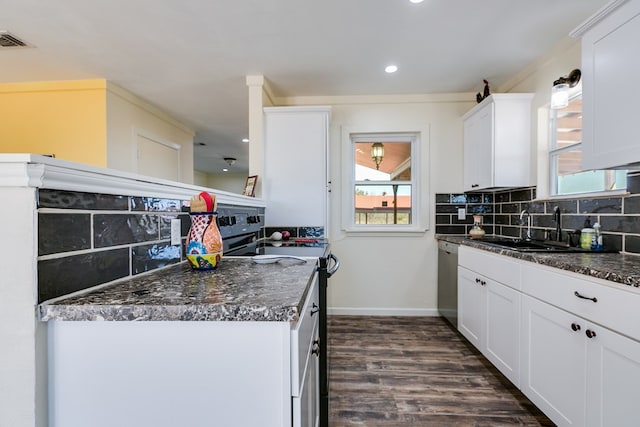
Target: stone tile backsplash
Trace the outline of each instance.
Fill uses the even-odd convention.
[[[612,197],[583,197],[548,200],[536,200],[536,187],[522,189],[497,191],[492,193],[436,194],[436,234],[468,234],[473,222],[472,214],[482,213],[485,232],[489,234],[513,237],[525,237],[526,219],[524,224],[519,220],[520,212],[525,209],[530,213],[532,221],[532,233],[534,239],[555,239],[556,224],[552,217],[556,206],[561,210],[562,241],[571,240],[572,244],[577,245],[579,240],[579,233],[588,217],[592,223],[599,222],[602,227],[604,248],[640,255],[640,173],[637,177],[631,174],[627,177],[629,194]],[[467,214],[464,220],[457,219],[458,208],[464,208]]]
[[[124,196],[41,189],[38,193],[38,297],[39,302],[104,283],[149,271],[184,260],[182,248],[190,226],[187,203],[180,200]],[[181,245],[170,245],[170,221],[176,218],[181,220]]]

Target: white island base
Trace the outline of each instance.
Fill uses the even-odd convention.
[[[314,427],[318,425],[318,324],[317,317],[318,291],[316,274],[299,319],[295,321],[72,321],[48,320],[49,398],[49,427],[215,427],[288,427]]]
[[[50,398],[50,427],[98,427],[253,426],[286,426],[291,424],[290,356],[290,324],[281,322],[65,322],[49,322]]]

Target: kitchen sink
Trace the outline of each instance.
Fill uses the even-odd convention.
[[[575,252],[580,253],[587,253],[592,251],[576,247],[572,247],[563,242],[530,240],[520,239],[486,236],[476,241],[492,246],[521,252],[562,253],[571,253]]]

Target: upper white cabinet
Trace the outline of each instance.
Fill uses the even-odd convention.
[[[471,191],[499,187],[517,187],[530,185],[530,127],[532,94],[493,94],[477,105],[463,116],[464,126],[464,191]]]
[[[267,204],[265,219],[265,226],[325,226],[325,236],[328,231],[328,134],[330,115],[330,107],[269,107],[264,109],[264,127],[265,131],[264,148],[264,159],[263,196]]]
[[[637,45],[640,38],[640,0],[618,0],[611,3],[572,32],[572,36],[582,36],[583,125],[583,169],[601,169],[623,167],[640,162],[640,146],[637,133],[638,126],[640,87],[635,81],[640,73],[640,58],[637,54]]]

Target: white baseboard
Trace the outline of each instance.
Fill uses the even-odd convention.
[[[437,309],[417,308],[363,308],[341,307],[331,307],[327,309],[328,315],[350,315],[373,316],[425,316],[436,317],[440,315]]]

